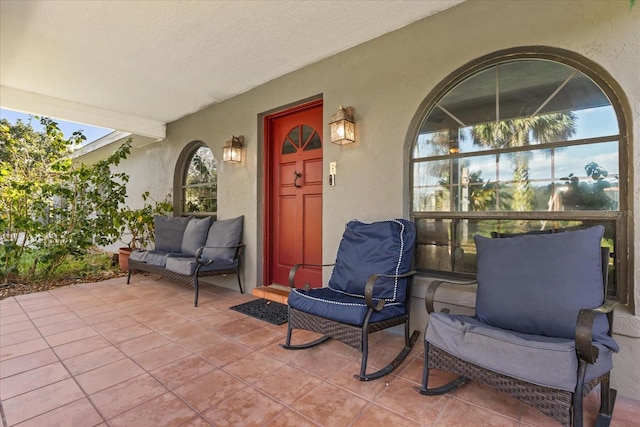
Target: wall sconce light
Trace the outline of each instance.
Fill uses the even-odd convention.
[[[452,154],[458,154],[460,151],[458,135],[458,129],[453,128],[455,129],[450,129],[448,130],[449,136],[449,153]]]
[[[228,163],[240,163],[242,159],[242,155],[244,140],[244,136],[232,136],[231,140],[227,141],[226,142],[223,148],[223,162]]]
[[[451,142],[450,141],[449,153],[452,154],[458,154],[460,151],[460,149],[458,145],[458,141],[456,140]]]
[[[354,115],[354,111],[353,107],[346,107],[340,106],[338,112],[331,117],[330,127],[331,137],[331,142],[341,145],[350,144],[355,142],[355,124],[353,116]]]

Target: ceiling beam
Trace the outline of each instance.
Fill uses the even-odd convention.
[[[7,109],[74,122],[127,132],[137,135],[154,138],[158,140],[166,139],[166,124],[162,122],[126,114],[111,111],[79,103],[21,90],[5,86],[0,86],[0,106]]]

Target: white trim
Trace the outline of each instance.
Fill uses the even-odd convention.
[[[54,118],[128,132],[138,135],[154,138],[158,140],[166,139],[166,123],[154,120],[107,110],[89,105],[30,92],[5,86],[0,86],[0,107],[31,114],[47,116]]]
[[[77,149],[72,153],[72,158],[77,158],[104,147],[109,145],[115,142],[120,141],[132,135],[130,132],[115,131],[96,140],[84,145]]]

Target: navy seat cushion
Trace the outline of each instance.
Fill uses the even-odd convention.
[[[211,217],[206,217],[201,219],[193,218],[188,222],[184,231],[181,246],[181,252],[185,254],[194,255],[199,248],[205,245],[208,233],[211,223]]]
[[[412,267],[416,233],[414,222],[403,219],[392,219],[368,224],[358,221],[351,221],[347,225],[338,249],[335,265],[327,287],[335,291],[353,296],[363,296],[365,285],[369,276],[376,273],[389,274],[402,274],[410,271]],[[390,301],[404,301],[406,296],[407,278],[398,279],[380,278],[375,284],[373,296],[375,300],[384,299]]]
[[[236,251],[235,246],[239,245],[242,240],[243,224],[244,215],[234,218],[213,222],[209,230],[202,254],[203,258],[225,263],[233,262]]]
[[[505,375],[539,385],[574,392],[577,382],[578,359],[573,339],[518,333],[487,325],[472,317],[443,313],[431,313],[424,340],[463,360]],[[600,353],[596,364],[587,364],[586,383],[612,370],[612,351],[604,345],[596,343]]]
[[[599,225],[585,229],[554,234],[526,235],[501,239],[490,239],[475,235],[477,251],[477,273],[478,289],[476,303],[476,315],[479,320],[489,325],[522,333],[574,339],[577,318],[580,308],[597,308],[604,302],[604,286],[602,272],[601,244],[604,228]],[[617,344],[607,333],[609,327],[605,314],[600,314],[594,321],[594,341],[602,343],[617,351]]]
[[[368,310],[366,303],[363,297],[349,296],[326,287],[307,290],[299,289],[293,289],[290,293],[288,299],[288,305],[292,308],[307,313],[342,323],[345,323],[353,325],[362,326]],[[401,302],[388,302],[382,310],[378,312],[374,311],[369,322],[376,322],[401,316],[405,314],[405,304]]]
[[[155,251],[173,252],[177,253],[181,252],[182,241],[185,229],[192,217],[168,217],[158,215],[154,217],[155,243]]]

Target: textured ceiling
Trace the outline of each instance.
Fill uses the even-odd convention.
[[[33,1],[1,0],[0,5],[0,74],[2,89],[0,103],[5,108],[34,109],[63,104],[72,116],[74,110],[94,113],[95,122],[114,116],[164,124],[241,93],[285,74],[462,2],[458,0],[326,1],[64,1],[57,0]],[[46,115],[48,111],[27,111]]]

